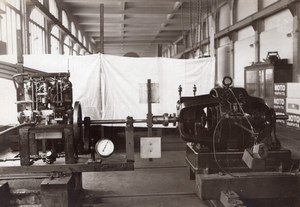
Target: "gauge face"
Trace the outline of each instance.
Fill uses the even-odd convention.
[[[103,139],[99,140],[96,144],[95,149],[98,154],[102,157],[108,157],[113,153],[114,149],[114,145],[112,141],[108,139]]]

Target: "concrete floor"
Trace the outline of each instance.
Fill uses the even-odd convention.
[[[123,207],[127,206],[134,207],[141,206],[148,207],[175,207],[179,206],[198,207],[203,207],[212,206],[207,202],[203,201],[198,198],[195,193],[195,181],[189,180],[189,172],[185,162],[185,143],[177,139],[173,140],[168,143],[168,149],[172,149],[177,151],[163,151],[161,159],[155,159],[151,162],[147,159],[141,159],[138,152],[135,156],[135,170],[124,172],[97,172],[83,173],[83,186],[84,190],[81,196],[81,200],[82,206],[87,207],[95,206],[96,207],[113,207],[118,206]],[[300,144],[299,139],[300,131],[292,130],[288,130],[279,126],[277,135],[283,146],[291,150],[293,158],[298,159],[300,158],[299,148]],[[11,189],[23,189],[26,182],[27,189],[34,190],[39,190],[42,179],[34,179],[25,181],[13,180],[9,181]],[[176,146],[173,145],[176,140]]]
[[[185,153],[184,151],[167,151],[162,153],[162,159],[155,159],[151,162],[146,159],[140,159],[138,154],[136,154],[135,170],[127,172],[99,172],[83,173],[83,180],[84,196],[83,200],[84,206],[102,206],[107,207],[122,206],[140,206],[175,207],[179,206],[200,207],[206,207],[210,205],[206,202],[202,201],[195,195],[195,181],[189,180],[188,170],[184,161]]]

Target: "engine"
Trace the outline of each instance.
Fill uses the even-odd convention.
[[[272,141],[271,133],[274,126],[274,110],[269,108],[262,99],[255,97],[249,96],[247,92],[244,88],[237,88],[231,87],[232,81],[231,77],[225,77],[223,81],[224,87],[216,88],[212,89],[209,94],[191,97],[181,97],[177,106],[177,111],[179,119],[178,126],[181,138],[186,141],[198,144],[201,148],[214,149],[218,151],[241,151],[258,143],[263,143],[267,145],[270,145]]]
[[[20,124],[25,123],[31,123],[33,122],[40,125],[63,124],[69,124],[71,119],[72,113],[72,85],[69,79],[69,73],[43,73],[29,74],[23,73],[21,74],[16,74],[13,78],[16,88],[21,88],[23,92],[23,100],[20,100],[16,103],[19,105],[18,120]],[[23,85],[19,85],[22,81]]]

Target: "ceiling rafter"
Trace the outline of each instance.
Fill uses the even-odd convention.
[[[133,52],[140,52],[145,55],[153,52],[152,56],[156,55],[157,48],[157,44],[170,44],[170,42],[176,41],[182,34],[183,31],[187,31],[190,20],[189,7],[188,2],[191,0],[88,0],[63,0],[68,9],[76,19],[78,23],[87,35],[94,39],[96,44],[99,44],[100,26],[98,6],[100,4],[104,4],[104,26],[105,48],[110,48],[110,50],[104,50],[110,52],[110,53],[122,55],[129,50],[134,48],[134,46],[131,47],[125,46],[129,44],[136,46],[136,51],[130,51]]]

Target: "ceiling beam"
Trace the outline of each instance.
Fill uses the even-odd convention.
[[[119,44],[132,43],[147,44],[169,44],[173,42],[170,40],[151,40],[147,39],[149,40],[132,40],[116,41],[105,41],[105,44]]]
[[[154,30],[160,30],[169,31],[167,30],[173,31],[182,30],[182,26],[173,25],[169,25],[163,28],[160,27],[160,25],[150,24],[146,26],[148,27],[142,27],[138,25],[126,25],[126,27],[124,29],[125,32],[130,31],[136,31],[145,30],[149,31]],[[122,30],[123,27],[122,24],[117,24],[113,25],[105,25],[105,30],[108,31],[115,31]],[[99,32],[99,26],[84,26],[85,33],[86,32],[95,32],[95,31]]]
[[[116,2],[116,1],[108,0],[90,0],[86,1],[78,0],[64,0],[65,3],[82,3],[87,5],[88,4],[98,4],[98,5],[102,3],[110,5],[112,2]],[[179,0],[117,0],[118,3],[119,2],[134,2],[139,3],[154,4],[158,4],[164,2],[164,3],[169,2],[176,2]],[[180,0],[183,2],[188,2],[191,0]]]
[[[153,31],[155,32],[143,32],[125,33],[124,36],[125,38],[130,37],[134,37],[149,36],[147,37],[152,36],[157,34],[157,32]],[[177,36],[181,35],[181,31],[175,32],[176,31],[173,31],[169,32],[161,32],[158,36],[160,37],[164,36],[173,37],[179,37]],[[105,31],[104,34],[105,38],[108,37],[119,37],[123,34],[121,32],[117,33],[118,32],[109,32]],[[94,33],[90,33],[90,35],[98,38],[97,35],[99,33],[92,34]]]
[[[141,25],[139,26],[148,25],[159,25],[162,23],[161,19],[156,19],[158,20],[152,19],[145,20],[135,19],[126,19],[123,21],[119,19],[114,18],[116,19],[111,18],[109,19],[105,18],[105,25],[123,24],[132,25]],[[99,25],[99,20],[94,19],[94,20],[91,19],[89,20],[85,18],[86,19],[80,20],[79,18],[79,24],[83,26],[95,26]],[[181,23],[185,24],[189,24],[189,20],[187,18],[182,21],[178,19],[174,19],[167,21],[166,21],[163,23],[170,24],[181,24]]]
[[[105,41],[123,41],[121,40],[127,41],[131,41],[138,40],[138,41],[142,40],[147,41],[152,39],[154,37],[152,36],[135,36],[125,37],[123,38],[119,36],[117,37],[107,37],[106,36]],[[164,41],[173,40],[177,38],[177,36],[159,36],[155,39],[158,40],[162,40]],[[94,39],[97,43],[99,40],[99,38],[94,38]]]
[[[176,10],[176,12],[172,13],[173,10],[168,7],[144,7],[132,8],[122,9],[125,8],[121,6],[121,8],[111,7],[106,6],[105,9],[105,14],[138,14],[142,15],[157,14],[161,14],[165,15],[167,13],[177,14],[181,14],[181,12]],[[99,16],[99,12],[97,8],[93,7],[73,7],[72,10],[72,14],[76,16]],[[185,8],[182,12],[183,13],[189,15],[189,10]],[[126,4],[126,2],[123,2],[122,5]]]

